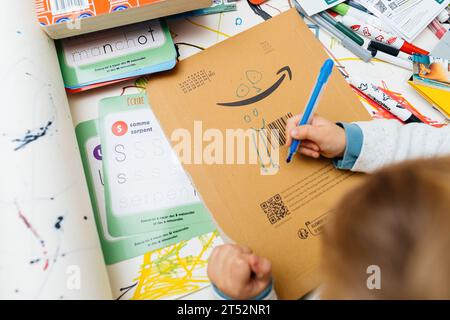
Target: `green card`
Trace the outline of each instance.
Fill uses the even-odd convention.
[[[139,94],[102,99],[99,104],[99,122],[101,142],[103,153],[103,167],[105,190],[105,198],[108,230],[114,236],[120,236],[133,235],[138,233],[165,230],[169,228],[205,223],[211,220],[209,213],[201,201],[189,179],[172,149],[148,104],[146,96]]]
[[[153,232],[124,237],[117,237],[113,236],[108,232],[106,208],[104,198],[104,181],[102,163],[102,154],[96,119],[78,124],[76,128],[76,133],[91,200],[96,224],[106,264],[111,264],[132,258],[157,249],[213,231],[215,228],[211,221],[207,219],[203,222],[190,225],[168,228]]]

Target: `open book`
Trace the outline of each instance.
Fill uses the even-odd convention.
[[[0,19],[8,45],[1,51],[1,99],[0,136],[2,177],[0,181],[0,232],[2,241],[0,247],[0,298],[37,299],[170,299],[182,297],[209,285],[205,269],[208,255],[214,245],[220,242],[211,221],[199,219],[196,224],[183,225],[177,218],[170,228],[142,223],[132,224],[140,219],[133,210],[109,210],[103,198],[103,173],[101,163],[88,162],[99,155],[99,136],[95,134],[98,105],[128,101],[123,97],[103,100],[107,97],[120,96],[123,90],[139,101],[139,87],[124,89],[130,83],[75,96],[71,102],[72,113],[65,93],[54,45],[36,23],[33,1],[19,1],[11,3],[8,13],[2,11]],[[188,204],[196,215],[203,208],[202,203],[189,192],[190,203],[178,202],[179,207],[175,208],[162,204],[158,207],[159,219],[165,219],[164,210],[183,210]],[[176,172],[178,184],[187,183],[183,173]],[[110,192],[116,194],[124,191],[110,182]],[[146,106],[144,119],[153,115]],[[158,138],[158,127],[153,127],[152,133]],[[160,149],[165,150],[167,142],[161,141]],[[93,150],[91,159],[86,154],[91,146]],[[124,220],[126,228],[117,228]],[[186,189],[193,188],[188,182]],[[81,161],[80,153],[86,157]]]

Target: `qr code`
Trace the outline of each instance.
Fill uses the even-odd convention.
[[[377,9],[382,13],[384,13],[387,9],[387,8],[383,2],[382,0],[379,1],[374,5],[376,9]]]
[[[268,219],[271,224],[274,224],[279,221],[285,217],[290,213],[287,207],[279,194],[276,194],[276,195],[267,200],[260,205],[262,209],[266,215]]]

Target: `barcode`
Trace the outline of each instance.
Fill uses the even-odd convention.
[[[374,5],[376,9],[380,10],[379,11],[379,12],[384,13],[387,9],[387,8],[383,2],[382,0],[379,1]]]
[[[276,131],[278,138],[279,142],[279,146],[282,146],[286,144],[286,128],[287,120],[293,116],[290,112],[284,116],[268,124],[267,125],[267,129],[274,130]],[[270,137],[270,136],[271,135],[267,136]]]
[[[53,15],[57,15],[62,14],[79,11],[82,10],[89,8],[89,0],[51,0],[51,10]]]

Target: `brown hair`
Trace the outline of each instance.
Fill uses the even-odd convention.
[[[371,175],[358,187],[346,195],[339,204],[335,213],[328,221],[323,238],[325,282],[323,293],[323,298],[357,299],[450,299],[450,158],[436,159],[411,161],[384,169]],[[381,289],[369,289],[367,282],[372,273],[366,269],[370,266],[378,266],[380,271]]]

